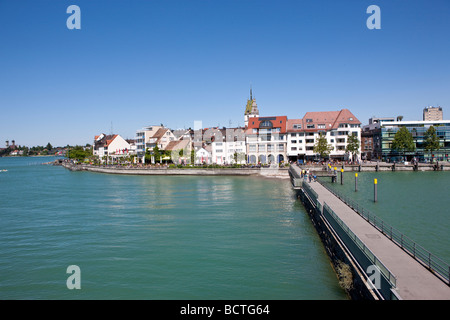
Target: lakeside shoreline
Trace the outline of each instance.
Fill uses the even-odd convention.
[[[256,176],[268,178],[272,178],[289,179],[288,168],[206,168],[169,168],[121,167],[103,167],[80,164],[77,165],[66,162],[62,162],[61,164],[58,164],[71,171],[86,171],[99,173],[112,174],[135,175],[151,175],[192,176]]]
[[[252,167],[246,168],[234,168],[230,167],[216,168],[189,167],[181,168],[173,168],[163,167],[159,168],[153,167],[119,167],[111,166],[107,167],[101,166],[95,166],[87,164],[75,164],[65,161],[56,161],[52,164],[62,166],[71,171],[87,171],[96,173],[111,174],[134,175],[151,175],[192,176],[253,176],[269,178],[289,179],[288,167],[282,168],[263,168]],[[415,164],[381,163],[368,163],[356,165],[341,164],[333,166],[339,172],[342,168],[346,172],[367,172],[390,171],[450,171],[450,162],[438,163],[429,164]],[[300,168],[317,172],[326,172],[326,165],[305,165]]]

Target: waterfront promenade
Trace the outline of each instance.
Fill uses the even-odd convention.
[[[396,278],[394,291],[398,298],[405,300],[445,300],[450,299],[450,289],[449,285],[436,275],[431,272],[423,265],[371,224],[318,182],[313,181],[307,184],[316,193],[320,208],[326,204],[338,217],[363,243],[376,257]],[[292,166],[291,170],[296,171],[297,175],[300,176],[300,168],[296,166]]]
[[[129,175],[161,175],[184,176],[257,176],[271,178],[281,178],[286,179],[289,177],[287,168],[270,167],[264,168],[229,168],[225,167],[221,168],[203,168],[199,167],[185,168],[171,168],[163,167],[159,168],[151,167],[140,167],[134,166],[130,167],[112,166],[96,166],[84,164],[75,164],[66,161],[62,162],[55,162],[55,164],[61,165],[65,168],[71,171],[86,171],[98,173]]]

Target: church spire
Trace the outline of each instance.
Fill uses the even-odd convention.
[[[252,101],[253,100],[252,95],[252,87],[250,83],[250,101]]]

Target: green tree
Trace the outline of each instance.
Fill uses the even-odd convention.
[[[415,151],[416,147],[413,137],[411,133],[406,127],[402,126],[396,133],[393,140],[392,145],[392,149],[402,153],[404,157],[406,151],[411,151],[409,152]]]
[[[193,147],[191,150],[190,158],[191,162],[191,164],[195,164],[195,151]]]
[[[155,154],[151,152],[149,148],[147,148],[145,154],[144,159],[145,157],[145,163],[151,163],[151,160],[153,154]]]
[[[49,151],[53,149],[53,146],[49,143],[51,142],[49,142],[46,147],[46,151],[47,150]]]
[[[355,160],[356,156],[357,155],[360,148],[360,142],[357,136],[352,134],[349,134],[347,140],[347,145],[345,151],[352,154],[352,157],[353,161]]]
[[[313,148],[313,150],[314,152],[319,154],[321,158],[324,158],[328,156],[333,149],[333,146],[330,144],[328,144],[327,140],[325,135],[321,133]]]
[[[92,149],[86,149],[82,146],[76,146],[69,149],[69,158],[71,159],[75,159],[79,161],[83,161],[88,158],[92,156]]]
[[[433,151],[435,151],[439,150],[441,146],[439,138],[436,132],[436,130],[434,126],[430,126],[425,133],[424,137],[425,143],[425,150],[430,152],[432,159],[432,163],[433,161]]]

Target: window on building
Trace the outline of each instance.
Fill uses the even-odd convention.
[[[291,140],[291,143],[295,144],[296,142],[297,144],[297,140]]]
[[[314,129],[315,127],[315,125],[313,124],[308,124],[307,127],[307,129]]]
[[[291,151],[296,151],[297,149],[297,147],[291,147]]]
[[[318,129],[325,129],[326,127],[326,125],[324,124],[318,124]]]
[[[264,120],[266,121],[262,121],[259,126],[261,128],[272,128],[273,126],[272,122],[268,120]]]
[[[307,124],[308,123],[310,123],[314,120],[310,119],[306,119]]]
[[[294,124],[293,127],[293,129],[301,129],[301,124]]]

